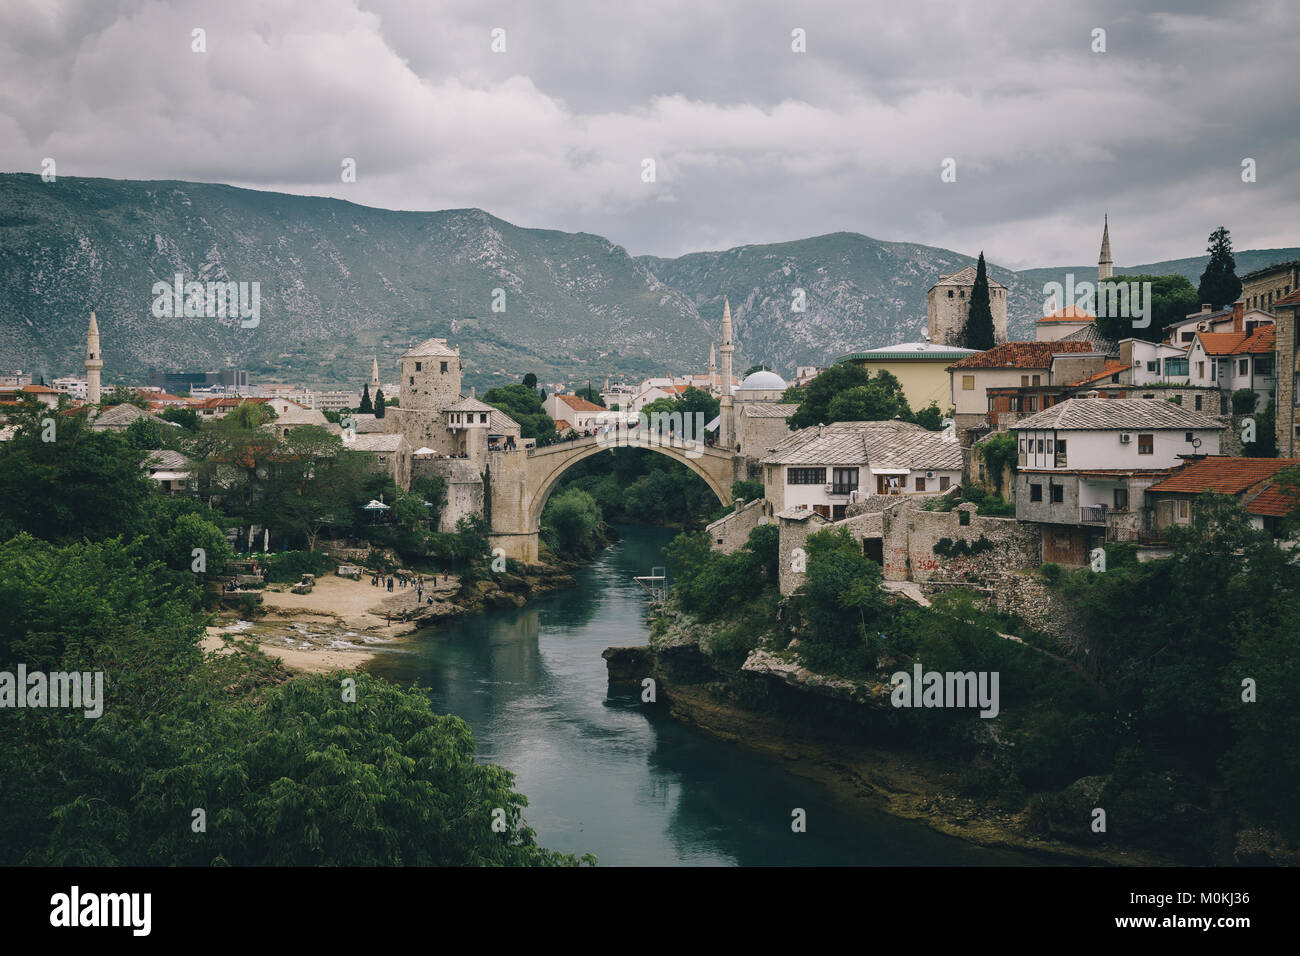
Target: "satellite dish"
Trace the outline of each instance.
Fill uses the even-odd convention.
[[[1194,438],[1192,442],[1193,449],[1199,449],[1202,444],[1202,440],[1198,438]]]

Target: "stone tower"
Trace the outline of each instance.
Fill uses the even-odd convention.
[[[1108,214],[1104,219],[1104,225],[1098,267],[1098,280],[1100,281],[1112,278],[1113,274],[1113,267],[1108,230]]]
[[[92,310],[90,318],[85,364],[87,383],[87,403],[91,405],[98,405],[101,401],[101,372],[103,364],[100,348],[100,337],[95,314]]]
[[[931,287],[927,295],[928,328],[931,342],[941,345],[959,345],[968,315],[976,274],[976,266],[968,266],[949,276],[941,276],[937,283]],[[993,317],[995,341],[999,344],[1007,342],[1007,288],[988,275],[990,309]]]
[[[734,403],[732,393],[732,361],[734,348],[732,341],[732,322],[728,299],[724,296],[724,312],[722,320],[721,345],[720,349],[722,358],[721,379],[720,418],[718,444],[720,448],[729,449],[735,446]]]
[[[716,392],[718,388],[718,380],[715,345],[711,342],[708,371],[710,387]]]
[[[368,384],[370,394],[373,399],[380,386],[378,368],[377,357],[372,357],[372,370],[370,380]]]
[[[449,439],[443,412],[461,399],[462,366],[458,348],[449,348],[445,339],[428,339],[408,350],[400,357],[401,375],[399,390],[400,415],[392,417],[414,447],[427,446],[450,454]]]

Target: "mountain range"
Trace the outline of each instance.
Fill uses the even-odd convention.
[[[486,388],[535,372],[543,382],[621,379],[704,370],[727,295],[735,321],[738,371],[760,362],[787,374],[797,365],[827,364],[846,352],[919,339],[926,324],[925,293],[935,280],[975,261],[951,250],[846,233],[669,258],[633,255],[602,236],[518,227],[478,209],[407,212],[215,184],[61,177],[51,184],[29,174],[0,174],[0,371],[29,370],[39,379],[81,373],[88,312],[95,309],[101,332],[106,384],[140,382],[151,369],[179,371],[247,368],[253,381],[360,386],[377,354],[383,381],[394,379],[397,355],[413,342],[440,336],[461,347],[467,383]],[[172,283],[178,273],[185,282],[258,282],[261,308],[255,328],[235,318],[155,316],[155,283]],[[1010,336],[1031,339],[1045,283],[1073,271],[1077,281],[1096,280],[1096,265],[1013,271],[989,263],[990,276],[1007,286]],[[1117,273],[1183,274],[1196,284],[1207,259],[1202,256],[1117,269]],[[1300,248],[1238,251],[1238,274],[1300,256]],[[794,310],[801,289],[804,310]]]

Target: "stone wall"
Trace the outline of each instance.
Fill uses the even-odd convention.
[[[979,580],[997,572],[1036,567],[1043,562],[1043,542],[1037,528],[1019,523],[1013,518],[985,518],[975,513],[977,507],[968,502],[952,511],[923,511],[919,509],[892,512],[893,527],[885,539],[885,579],[922,581],[935,580]],[[934,549],[945,537],[955,549],[958,541],[966,541],[967,549],[981,541],[989,548],[977,554],[938,554]],[[898,552],[901,540],[906,540],[906,567],[898,567]],[[961,524],[961,514],[969,515],[969,524]],[[906,579],[894,576],[906,570]],[[900,526],[906,529],[906,536],[902,535]]]
[[[1035,570],[997,574],[989,579],[993,595],[993,609],[999,612],[1017,615],[1033,628],[1057,637],[1067,652],[1081,644],[1082,634],[1076,609],[1062,597],[1059,590],[1049,587]]]
[[[810,513],[809,517],[797,519],[778,518],[779,524],[779,587],[781,595],[789,596],[804,582],[806,565],[806,555],[803,550],[804,543],[810,535],[824,528],[831,523],[817,513]]]
[[[706,527],[713,549],[726,553],[731,553],[743,546],[747,541],[750,533],[753,529],[772,520],[767,512],[765,499],[756,499],[747,503],[737,502],[734,510]]]
[[[440,518],[438,530],[444,532],[455,532],[458,519],[472,513],[483,513],[485,509],[484,482],[477,463],[467,459],[443,459],[421,456],[412,460],[412,478],[431,477],[443,477],[447,486],[447,503]]]

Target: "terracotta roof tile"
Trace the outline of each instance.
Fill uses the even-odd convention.
[[[1178,468],[1167,478],[1149,488],[1151,492],[1198,494],[1208,491],[1224,494],[1239,494],[1262,482],[1272,478],[1282,469],[1300,463],[1300,459],[1240,458],[1221,456],[1208,456]]]
[[[1274,483],[1268,487],[1260,494],[1247,504],[1246,509],[1249,514],[1281,518],[1285,517],[1300,504],[1300,496],[1290,492],[1279,483]]]
[[[1126,371],[1129,367],[1125,363],[1108,361],[1100,371],[1075,382],[1070,383],[1065,387],[1076,387],[1091,384],[1112,377],[1118,373]]]
[[[1089,343],[1074,341],[1058,341],[1054,342],[1009,342],[970,356],[948,367],[950,369],[978,369],[1007,368],[1050,369],[1053,354],[1072,353],[1087,353],[1093,350]]]

